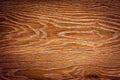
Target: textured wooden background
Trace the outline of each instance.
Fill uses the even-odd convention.
[[[0,5],[0,80],[120,80],[120,0],[1,0]]]

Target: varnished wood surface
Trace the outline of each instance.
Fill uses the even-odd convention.
[[[0,3],[0,80],[120,80],[120,0],[17,0],[2,0]]]

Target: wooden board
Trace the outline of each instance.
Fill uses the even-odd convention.
[[[0,3],[0,80],[120,80],[120,0],[2,0]]]

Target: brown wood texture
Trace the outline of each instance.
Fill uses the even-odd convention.
[[[0,3],[0,80],[120,80],[120,0],[17,0],[2,0]]]

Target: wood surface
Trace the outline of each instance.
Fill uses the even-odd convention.
[[[0,0],[0,80],[120,80],[120,0]]]

